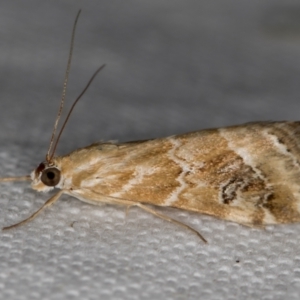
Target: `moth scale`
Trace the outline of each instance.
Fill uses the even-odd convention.
[[[55,156],[55,152],[62,133],[74,107],[103,66],[96,71],[81,94],[75,101],[57,136],[56,131],[63,107],[71,61],[75,30],[80,10],[74,23],[69,57],[62,98],[45,161],[27,176],[0,179],[2,181],[30,180],[33,190],[45,192],[58,188],[58,192],[53,196],[36,212],[24,221],[4,228],[9,229],[20,225],[33,219],[45,208],[56,202],[62,194],[67,194],[87,203],[96,204],[105,203],[138,207],[168,221],[174,222],[195,232],[202,240],[206,241],[199,232],[187,225],[160,213],[148,205],[172,207],[211,215],[215,217],[249,226],[262,226],[272,224],[300,222],[300,187],[298,181],[300,177],[300,122],[258,122],[224,128],[210,129],[164,138],[123,143],[101,142],[76,150],[65,156]]]

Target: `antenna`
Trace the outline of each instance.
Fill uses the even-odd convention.
[[[60,105],[52,133],[49,148],[46,155],[46,161],[50,162],[51,159],[53,155],[52,155],[50,159],[50,154],[54,140],[58,124],[61,116],[66,94],[66,92],[68,80],[71,64],[73,51],[75,35],[76,27],[81,11],[82,10],[79,10],[76,17],[73,27],[72,31],[70,47],[69,53],[67,66],[65,76],[61,101]]]
[[[84,94],[94,79],[97,75],[105,66],[105,64],[104,64],[98,68],[92,76],[83,90],[77,98],[72,105],[66,118],[59,132],[58,136],[56,140],[51,154],[49,158],[49,161],[51,161],[54,155],[59,141],[63,131],[67,123],[74,108],[78,102]],[[49,151],[48,154],[46,155],[49,155]]]

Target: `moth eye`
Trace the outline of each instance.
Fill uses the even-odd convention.
[[[36,168],[35,172],[36,176],[39,176],[40,172],[42,172],[45,168],[45,164],[44,163],[40,163],[40,165]]]
[[[58,184],[60,180],[61,174],[60,170],[54,167],[50,167],[52,168],[48,168],[43,171],[41,176],[41,180],[45,185],[50,186],[54,186]]]

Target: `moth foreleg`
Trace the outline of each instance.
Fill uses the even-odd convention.
[[[25,176],[10,177],[6,177],[0,178],[0,182],[7,182],[22,181],[27,181],[31,180],[31,179],[30,175],[27,175]]]
[[[62,195],[64,191],[62,190],[56,194],[46,201],[44,205],[29,217],[26,219],[20,222],[10,226],[5,227],[1,230],[6,230],[17,227],[26,223],[34,219],[41,211],[50,206],[58,200],[61,195]]]

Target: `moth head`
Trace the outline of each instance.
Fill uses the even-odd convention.
[[[58,166],[52,163],[51,164],[47,162],[43,162],[39,164],[39,165],[31,174],[32,184],[32,188],[39,191],[44,191],[46,192],[54,188],[54,187],[58,187],[61,181],[61,171]]]

